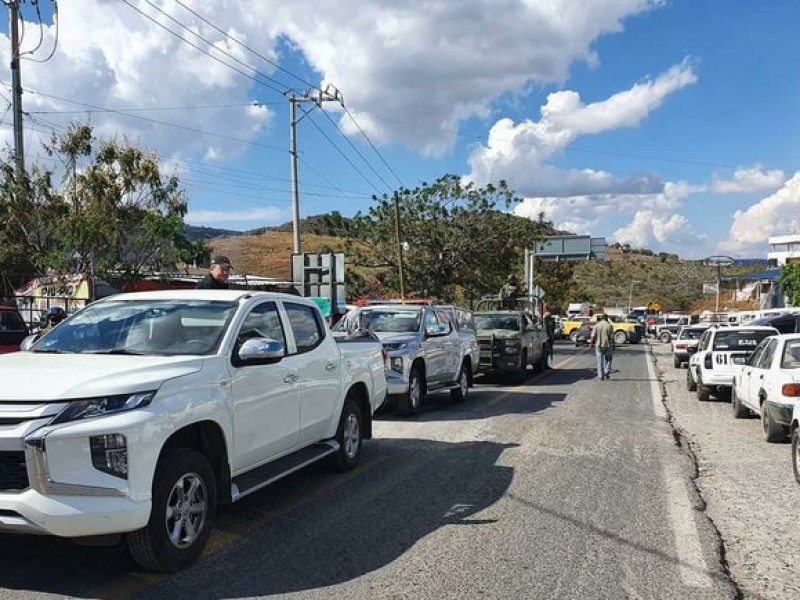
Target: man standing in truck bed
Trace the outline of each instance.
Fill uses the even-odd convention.
[[[590,346],[596,347],[597,367],[598,376],[601,380],[610,379],[611,367],[613,357],[614,345],[614,334],[613,327],[608,320],[607,315],[601,314],[598,318],[598,322],[592,330],[590,341]]]

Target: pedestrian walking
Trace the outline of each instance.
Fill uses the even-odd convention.
[[[610,379],[611,370],[614,348],[614,334],[613,327],[609,321],[607,315],[602,314],[598,316],[598,320],[592,331],[590,339],[590,346],[596,348],[597,370],[597,375],[599,379],[604,380]]]
[[[196,286],[197,289],[229,289],[228,279],[232,268],[230,261],[227,256],[218,255],[213,258],[210,267],[209,272],[204,278],[200,280]]]

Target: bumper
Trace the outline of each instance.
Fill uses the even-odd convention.
[[[680,360],[682,362],[687,362],[691,356],[689,352],[685,351],[674,351],[672,356],[676,359]]]
[[[479,371],[482,373],[493,373],[520,370],[520,354],[503,354],[495,353],[490,358],[484,355],[481,357]]]
[[[711,388],[724,387],[731,388],[733,385],[733,375],[718,375],[709,372],[702,375],[702,384],[704,387]]]
[[[0,493],[0,533],[33,534],[41,534],[65,537],[77,537],[134,531],[145,526],[149,518],[151,505],[150,500],[137,502],[125,497],[49,496],[45,496],[32,488],[20,493]]]

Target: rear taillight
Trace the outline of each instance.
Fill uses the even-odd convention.
[[[675,347],[677,348],[675,349],[685,349],[687,348],[687,344],[683,343],[676,343]]]
[[[713,367],[712,357],[711,353],[707,353],[704,358],[704,367],[707,369],[712,369]]]
[[[789,397],[800,397],[800,384],[796,383],[790,384],[784,384],[782,387],[782,395]]]

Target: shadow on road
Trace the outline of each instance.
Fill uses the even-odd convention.
[[[253,597],[322,588],[354,579],[391,564],[422,539],[441,528],[449,526],[482,527],[494,521],[472,517],[501,499],[511,484],[514,469],[496,464],[503,451],[515,445],[486,442],[449,443],[415,439],[387,439],[368,442],[364,465],[346,475],[331,474],[320,466],[304,470],[221,511],[208,549],[197,565],[169,577],[140,573],[121,548],[85,548],[59,540],[12,537],[0,538],[0,587],[42,593],[105,598],[138,597],[155,598],[195,597],[214,598]]]

